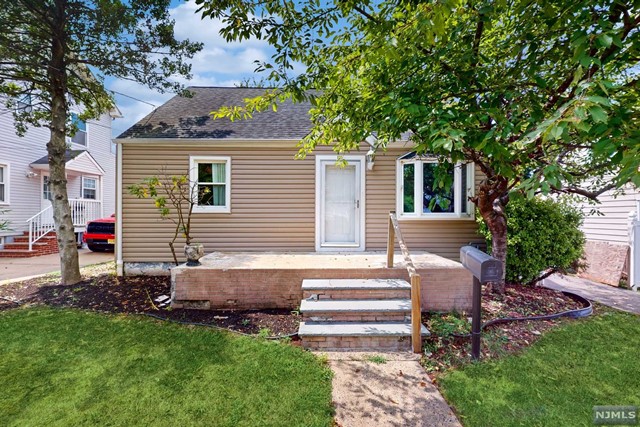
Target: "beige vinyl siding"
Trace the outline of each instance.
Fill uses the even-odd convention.
[[[628,243],[629,239],[628,234],[628,229],[629,213],[635,210],[635,200],[640,198],[640,190],[627,187],[624,194],[618,194],[615,198],[613,191],[606,192],[599,197],[601,204],[597,205],[583,205],[582,209],[585,214],[585,219],[582,228],[588,240],[624,243]],[[599,211],[602,215],[590,212],[595,209]]]
[[[396,209],[396,159],[411,150],[406,148],[394,148],[376,156],[375,165],[373,171],[367,171],[366,182],[366,201],[367,205],[366,220],[366,250],[385,250],[388,230],[388,212]],[[459,220],[399,220],[400,227],[406,242],[410,250],[425,250],[451,259],[458,260],[460,247],[472,242],[476,242],[484,240],[476,233],[477,227],[474,220]],[[476,184],[479,174],[476,170]]]
[[[219,251],[294,251],[313,252],[315,248],[315,155],[310,155],[304,160],[294,160],[296,148],[270,148],[184,147],[128,143],[123,146],[123,261],[128,262],[158,262],[172,260],[167,243],[172,239],[173,225],[168,221],[162,221],[150,200],[138,199],[128,193],[127,187],[157,173],[163,165],[172,174],[184,174],[188,172],[190,155],[205,156],[231,156],[231,213],[194,213],[192,229],[195,241],[204,243],[206,252]],[[397,157],[405,153],[408,149],[395,149],[377,156],[373,171],[366,171],[366,251],[382,250],[386,248],[388,211],[395,209],[396,174],[395,169]],[[467,220],[442,221],[403,221],[401,225],[410,249],[427,250],[457,260],[460,246],[478,240],[475,223]],[[331,151],[324,146],[317,153],[327,154]]]

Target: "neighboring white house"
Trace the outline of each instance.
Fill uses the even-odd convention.
[[[23,234],[32,228],[32,240],[43,234],[43,230],[52,229],[53,223],[51,204],[51,191],[48,184],[49,170],[46,145],[50,137],[49,128],[30,127],[22,138],[16,135],[12,112],[3,106],[0,110],[0,212],[0,220],[9,220],[9,231],[0,231],[0,256],[18,256],[23,248],[18,249],[14,242],[24,242]],[[71,117],[77,124],[79,130],[73,138],[68,137],[67,163],[68,195],[72,209],[74,225],[77,233],[83,232],[87,221],[113,214],[115,210],[115,150],[112,145],[111,134],[112,120],[121,116],[117,108],[111,112],[103,115],[97,120],[81,122],[73,112]]]
[[[586,239],[585,256],[588,267],[581,275],[591,279],[617,286],[621,280],[629,282],[629,270],[631,265],[630,234],[631,213],[636,211],[638,200],[640,200],[640,190],[629,185],[624,188],[624,193],[616,194],[612,191],[606,192],[599,197],[601,204],[597,205],[586,205],[582,206],[585,216],[583,227]],[[640,262],[640,248],[636,248],[634,254],[636,263]]]

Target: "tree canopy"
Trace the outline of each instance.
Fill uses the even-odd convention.
[[[3,2],[0,13],[0,94],[5,95],[7,107],[14,108],[27,96],[32,108],[15,108],[16,130],[22,134],[28,126],[45,126],[51,130],[51,139],[47,144],[53,200],[53,214],[60,251],[63,283],[71,284],[81,280],[74,233],[68,201],[65,169],[66,135],[73,134],[76,130],[70,119],[69,108],[74,105],[82,110],[80,119],[96,118],[113,107],[113,98],[104,86],[105,75],[136,81],[161,91],[181,91],[181,85],[170,80],[175,76],[189,77],[190,67],[187,61],[201,48],[201,44],[177,40],[174,35],[174,24],[168,12],[169,0],[139,0],[133,1],[103,0],[14,0]]]
[[[594,199],[605,190],[631,181],[640,186],[640,104],[638,100],[638,78],[640,74],[640,10],[633,0],[583,0],[570,2],[518,0],[479,1],[449,0],[418,2],[401,0],[321,2],[310,0],[295,3],[282,0],[197,0],[204,15],[224,20],[223,34],[229,40],[242,40],[252,37],[267,39],[277,50],[271,61],[260,67],[279,88],[247,102],[246,106],[224,108],[214,113],[218,117],[242,118],[272,106],[284,98],[312,100],[313,131],[303,140],[302,155],[320,144],[333,144],[337,152],[353,151],[368,135],[375,134],[380,148],[409,131],[416,150],[439,156],[443,162],[474,162],[486,176],[473,199],[494,237],[493,254],[503,260],[506,247],[506,224],[504,209],[511,192],[573,193]],[[299,76],[291,73],[297,62],[307,68]]]

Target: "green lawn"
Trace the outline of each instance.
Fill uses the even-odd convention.
[[[446,398],[455,408],[465,426],[592,426],[592,406],[597,405],[640,405],[640,317],[606,309],[602,314],[591,318],[572,322],[549,332],[521,355],[507,357],[497,361],[468,365],[441,378],[441,386]]]
[[[330,426],[332,421],[330,370],[311,354],[285,344],[240,337],[204,328],[188,327],[129,316],[110,316],[71,310],[38,308],[11,310],[0,314],[0,424],[12,426],[79,426],[86,425],[109,426],[185,426],[196,425],[221,426]]]

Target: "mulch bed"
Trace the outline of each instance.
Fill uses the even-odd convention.
[[[296,333],[301,319],[298,313],[287,310],[229,310],[221,311],[207,310],[173,309],[160,303],[157,298],[170,295],[170,279],[166,277],[140,276],[120,278],[116,277],[111,263],[83,268],[85,280],[72,286],[63,286],[55,276],[46,276],[0,286],[0,310],[12,309],[21,304],[41,304],[59,307],[68,307],[113,313],[150,314],[174,321],[208,324],[252,335],[284,336]],[[496,318],[533,316],[580,308],[580,304],[555,291],[544,288],[515,286],[511,284],[503,295],[492,294],[488,288],[483,289],[483,322]],[[470,340],[453,335],[469,333],[471,313],[424,313],[423,321],[433,334],[426,341],[427,356],[425,360],[429,371],[436,373],[469,361]],[[533,343],[544,331],[565,320],[517,322],[496,325],[485,329],[483,335],[482,358],[493,358],[514,352]]]
[[[20,304],[41,304],[58,307],[70,307],[110,313],[148,314],[175,321],[208,324],[247,334],[258,334],[266,336],[283,336],[297,333],[300,316],[289,310],[227,310],[223,311],[180,309],[173,309],[156,301],[160,296],[170,296],[170,278],[159,276],[142,276],[117,278],[111,265],[105,264],[83,269],[83,274],[87,279],[77,284],[69,286],[62,286],[56,277],[47,276],[0,286],[0,310],[14,308]]]
[[[471,345],[470,338],[461,336],[469,333],[471,313],[423,313],[423,321],[433,334],[425,340],[426,354],[422,363],[435,381],[442,372],[470,362]],[[517,318],[552,314],[564,311],[582,308],[581,304],[556,291],[540,287],[526,287],[512,284],[507,286],[504,295],[493,294],[489,288],[484,287],[482,297],[482,322],[500,318]],[[534,343],[547,330],[570,320],[565,318],[554,320],[521,321],[496,324],[483,329],[481,349],[482,360],[497,358],[518,352]]]

